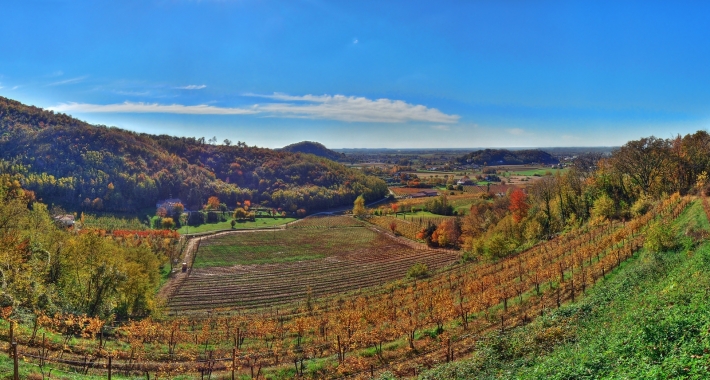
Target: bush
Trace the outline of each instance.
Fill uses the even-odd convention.
[[[638,217],[643,215],[647,213],[651,209],[652,205],[650,200],[646,197],[642,197],[637,200],[632,206],[630,211],[633,217]]]
[[[407,273],[407,277],[410,278],[422,278],[428,276],[429,273],[427,265],[423,263],[418,263],[410,267],[410,268]]]
[[[674,226],[673,226],[667,221],[659,221],[650,226],[646,234],[646,239],[644,245],[645,248],[652,252],[658,252],[670,250],[677,247],[678,243],[676,238],[677,232]]]

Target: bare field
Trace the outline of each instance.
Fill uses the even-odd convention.
[[[409,268],[416,263],[424,263],[432,270],[441,269],[457,261],[459,255],[455,252],[422,248],[365,227],[342,227],[338,228],[291,229],[272,231],[261,231],[227,234],[203,240],[196,255],[195,264],[189,276],[170,299],[168,304],[172,311],[195,311],[219,308],[256,308],[305,301],[309,288],[313,297],[321,297],[381,285],[391,281],[404,278]],[[320,218],[326,224],[338,224],[337,221]]]

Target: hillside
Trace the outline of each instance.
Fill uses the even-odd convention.
[[[119,211],[133,211],[153,206],[161,199],[178,197],[191,209],[199,209],[209,197],[215,195],[230,207],[243,200],[289,211],[301,208],[312,210],[351,204],[362,193],[369,200],[379,199],[387,193],[385,182],[324,158],[249,146],[243,143],[231,146],[206,144],[204,138],[186,138],[140,134],[112,127],[94,126],[62,114],[57,114],[0,97],[0,173],[8,173],[19,179],[24,188],[34,191],[46,204],[58,204],[73,210],[85,209]]]
[[[556,164],[560,161],[548,153],[541,150],[534,149],[530,150],[520,150],[512,151],[504,149],[486,149],[472,152],[457,159],[458,162],[492,166],[497,165],[516,165],[531,164],[535,163],[540,164]]]
[[[700,200],[696,200],[673,225],[676,234],[677,248],[659,252],[652,252],[646,249],[587,292],[583,300],[550,311],[530,324],[501,334],[497,332],[482,337],[479,349],[470,357],[444,365],[422,375],[420,379],[518,378],[522,379],[625,378],[707,378],[710,371],[708,356],[710,349],[710,304],[707,295],[710,290],[710,244],[704,239],[692,239],[686,231],[701,230],[708,232],[709,225]]]
[[[336,161],[343,159],[345,156],[344,154],[336,152],[327,148],[323,145],[317,142],[306,141],[302,141],[302,142],[291,144],[279,149],[281,151],[296,153],[304,153],[311,154],[331,160]]]

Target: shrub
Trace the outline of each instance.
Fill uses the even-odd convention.
[[[630,211],[633,217],[637,217],[641,216],[645,214],[650,210],[652,205],[650,200],[647,197],[643,196],[637,200],[632,206]]]
[[[410,267],[410,268],[407,273],[407,277],[410,278],[422,278],[428,276],[429,272],[427,265],[423,263],[418,263]]]
[[[676,238],[677,232],[675,228],[667,221],[659,221],[650,226],[646,234],[646,239],[644,245],[645,248],[652,252],[657,252],[666,251],[677,247],[678,243]]]

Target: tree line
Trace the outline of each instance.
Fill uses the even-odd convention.
[[[387,191],[385,182],[326,159],[307,154],[293,153],[249,146],[241,142],[233,145],[215,145],[207,143],[204,138],[186,138],[141,134],[115,128],[90,125],[64,115],[46,111],[4,98],[0,98],[0,172],[15,176],[25,189],[33,190],[45,203],[61,205],[68,209],[90,211],[123,211],[134,212],[154,205],[161,199],[180,198],[188,209],[199,210],[211,195],[228,204],[249,200],[253,203],[295,212],[300,208],[312,210],[350,204],[361,194],[371,201],[385,196]]]

